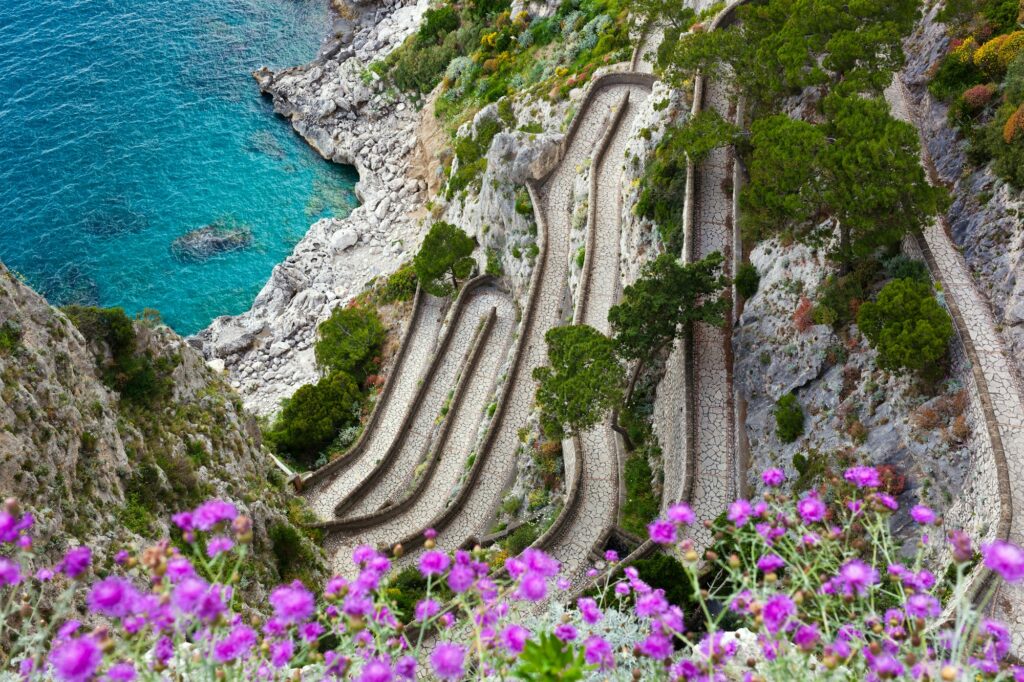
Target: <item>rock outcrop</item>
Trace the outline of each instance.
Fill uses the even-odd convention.
[[[56,559],[68,544],[87,543],[111,556],[118,548],[167,534],[169,516],[210,496],[233,500],[254,519],[254,583],[270,585],[280,580],[269,531],[276,526],[298,532],[288,518],[283,476],[269,474],[275,467],[260,443],[260,433],[255,421],[221,377],[173,331],[155,321],[134,321],[134,357],[144,357],[153,369],[152,390],[159,391],[159,399],[136,403],[111,389],[110,349],[102,339],[87,338],[65,314],[54,308],[0,264],[0,376],[3,384],[0,405],[0,491],[5,496],[15,495],[37,514],[36,549],[48,558]],[[317,575],[315,560],[308,575]],[[309,543],[310,557],[318,553]]]

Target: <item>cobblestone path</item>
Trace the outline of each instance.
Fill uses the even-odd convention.
[[[593,192],[589,198],[590,222],[586,228],[591,231],[589,248],[592,252],[588,260],[588,271],[583,275],[587,283],[584,297],[577,303],[576,322],[589,325],[604,333],[609,333],[608,312],[620,296],[619,255],[622,180],[625,147],[637,112],[650,93],[650,89],[642,86],[615,87],[619,105],[626,108],[618,118],[600,162],[591,166],[590,173],[597,173]],[[575,583],[582,579],[591,562],[591,553],[603,549],[597,546],[617,521],[619,486],[619,438],[607,420],[599,426],[584,433],[581,438],[583,470],[575,515],[548,549],[563,565],[563,574]]]
[[[611,86],[598,92],[561,162],[540,188],[534,207],[544,225],[545,252],[533,299],[528,305],[535,305],[534,319],[520,350],[522,357],[515,373],[509,377],[508,404],[500,423],[496,424],[497,434],[491,452],[487,454],[476,486],[469,490],[454,518],[443,528],[438,528],[437,547],[446,551],[457,549],[473,537],[483,534],[505,491],[516,475],[517,454],[522,445],[517,432],[528,423],[533,408],[536,385],[532,377],[533,368],[546,364],[546,344],[543,338],[547,330],[566,321],[566,312],[563,307],[568,276],[573,184],[579,167],[587,162],[593,150],[594,141],[600,138],[613,106],[621,99],[624,89]],[[413,550],[399,560],[400,565],[412,563],[419,552]]]
[[[403,355],[401,363],[392,368],[388,381],[396,382],[386,402],[377,409],[383,410],[373,432],[367,435],[368,441],[365,448],[355,461],[330,478],[302,492],[319,519],[325,521],[333,519],[335,506],[355,489],[370,473],[395,439],[415,394],[420,380],[428,366],[441,329],[444,306],[444,300],[427,295],[423,302],[424,309],[417,324],[406,332],[404,342],[409,348]]]
[[[1024,546],[1024,424],[1024,391],[984,294],[979,290],[963,257],[951,238],[944,217],[924,229],[923,237],[937,268],[944,295],[958,310],[974,353],[968,353],[968,360],[979,365],[990,399],[986,419],[997,431],[1006,465],[1010,499],[1004,501],[1010,514],[1009,540]],[[1012,652],[1019,657],[1024,651],[1024,587],[1019,583],[1014,585],[1002,584],[993,599],[993,615],[1010,626],[1013,643]],[[893,116],[916,125],[910,100],[898,76],[886,93]],[[925,166],[931,167],[925,147],[922,143],[922,153]],[[993,495],[999,494],[1000,490],[992,490]]]
[[[361,487],[355,493],[355,501],[340,515],[344,518],[362,516],[379,510],[403,497],[409,490],[408,484],[417,465],[426,454],[442,420],[441,412],[452,399],[459,373],[466,367],[467,357],[476,331],[482,320],[494,306],[499,305],[504,309],[509,306],[508,295],[492,287],[485,287],[469,293],[469,298],[465,301],[462,314],[448,323],[453,327],[444,331],[444,335],[451,334],[451,339],[436,369],[411,407],[413,417],[404,433],[397,434],[392,446],[398,449],[392,455],[392,461],[383,474],[372,486]],[[489,386],[488,376],[481,374],[478,378],[479,383]],[[429,357],[422,361],[428,364],[434,359]],[[424,524],[430,520],[429,516],[421,520]]]
[[[460,487],[470,457],[478,443],[479,428],[492,398],[498,375],[506,361],[516,325],[516,311],[509,295],[489,287],[480,291],[476,299],[480,302],[466,318],[476,324],[482,317],[476,313],[488,314],[492,306],[496,312],[496,320],[487,337],[479,340],[478,359],[471,378],[465,382],[461,399],[446,416],[450,423],[447,440],[442,447],[437,466],[430,471],[427,478],[414,484],[411,480],[405,483],[403,490],[411,490],[415,500],[410,507],[394,515],[375,514],[382,519],[368,527],[329,534],[324,547],[332,557],[335,570],[350,578],[356,572],[351,562],[352,551],[360,544],[389,547],[413,530],[426,527],[430,521],[443,511],[450,496]],[[472,337],[472,328],[466,332]]]
[[[691,505],[698,519],[715,519],[735,497],[735,463],[733,435],[734,431],[729,348],[731,340],[731,331],[698,322],[694,325],[693,352],[694,373],[693,382],[695,470],[686,474],[693,477]],[[731,147],[721,147],[712,151],[696,168],[691,254],[694,260],[699,260],[714,252],[722,253],[725,257],[726,275],[731,276],[732,222]],[[704,82],[704,109],[715,111],[727,120],[731,120],[728,95],[721,78]],[[694,528],[694,538],[702,548],[710,543],[710,534],[701,524]]]

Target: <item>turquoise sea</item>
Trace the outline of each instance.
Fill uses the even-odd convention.
[[[123,307],[131,313],[154,307],[181,334],[196,332],[216,316],[245,311],[272,271],[318,217],[347,214],[354,205],[355,170],[323,162],[272,109],[249,74],[259,66],[284,67],[313,59],[329,25],[327,0],[15,0],[0,4],[0,259],[56,304],[76,302]],[[249,227],[254,238],[251,247],[194,263],[180,260],[169,249],[175,237],[212,223]]]

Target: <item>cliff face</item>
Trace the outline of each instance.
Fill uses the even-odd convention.
[[[290,516],[281,478],[261,446],[255,420],[241,408],[241,401],[197,353],[168,328],[155,322],[130,322],[124,317],[104,317],[93,308],[71,314],[86,333],[0,265],[0,495],[17,497],[37,513],[37,550],[54,559],[70,544],[87,543],[109,555],[121,547],[166,535],[169,515],[213,496],[232,500],[254,519],[256,559],[251,576],[252,590],[289,576],[316,578],[317,552],[292,523],[301,513],[297,507]],[[311,561],[306,573],[276,559],[285,541],[294,539]],[[122,337],[132,340],[128,348],[121,348],[96,331],[109,328],[110,321],[121,321]]]

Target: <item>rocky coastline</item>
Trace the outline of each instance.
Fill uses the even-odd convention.
[[[426,214],[427,185],[438,183],[433,174],[439,168],[416,132],[421,119],[416,106],[408,98],[390,89],[368,67],[402,43],[415,30],[428,2],[386,1],[333,7],[346,18],[343,31],[336,31],[311,63],[274,72],[264,67],[253,73],[262,92],[273,99],[275,112],[289,119],[296,131],[325,159],[354,166],[361,176],[355,190],[361,204],[346,217],[322,219],[313,224],[288,258],[277,266],[248,311],[239,315],[219,317],[189,340],[215,369],[226,371],[232,386],[240,393],[247,408],[259,415],[271,415],[296,388],[317,378],[312,346],[317,325],[332,309],[360,291],[366,282],[397,267],[417,245]]]

